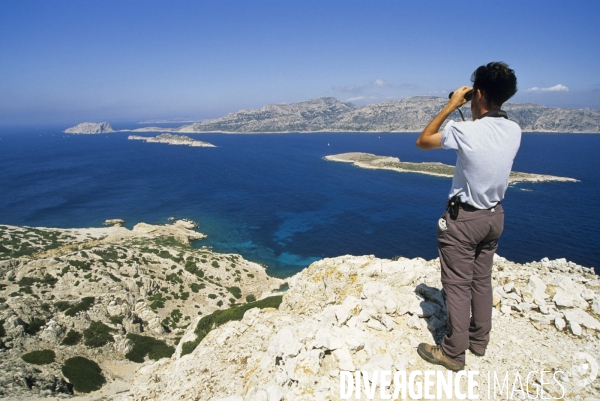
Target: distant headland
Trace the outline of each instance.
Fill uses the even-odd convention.
[[[361,107],[349,102],[344,102],[332,97],[326,97],[290,104],[277,104],[267,105],[259,109],[243,110],[222,117],[173,128],[149,127],[117,131],[123,132],[236,133],[282,133],[331,132],[420,132],[435,115],[448,101],[444,98],[415,96]],[[600,110],[580,109],[552,108],[536,104],[524,104],[506,103],[503,107],[510,119],[518,123],[524,132],[585,133],[600,133]],[[82,123],[63,132],[73,134],[99,134],[115,132],[108,123]],[[470,109],[463,106],[465,118],[471,119]],[[450,117],[456,119],[460,118],[457,113]]]
[[[454,167],[452,166],[437,162],[424,162],[420,163],[406,162],[401,162],[397,157],[379,156],[373,154],[357,152],[350,152],[341,154],[325,156],[324,159],[330,161],[351,163],[358,167],[369,169],[377,169],[390,170],[400,172],[417,173],[451,178],[454,174]],[[572,178],[548,175],[526,173],[514,171],[510,173],[509,180],[510,184],[521,182],[530,182],[528,183],[555,181],[560,182],[578,182],[579,180]]]

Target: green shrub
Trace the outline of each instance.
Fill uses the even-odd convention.
[[[106,249],[94,250],[94,254],[95,253],[101,257],[104,261],[116,261],[119,257],[119,252],[112,247],[107,247]]]
[[[38,365],[41,365],[53,363],[55,360],[56,355],[55,355],[54,351],[50,350],[42,350],[40,351],[33,351],[23,355],[21,357],[25,362]]]
[[[217,306],[220,307],[223,305],[223,301],[221,300],[220,299],[217,303]]]
[[[168,281],[176,283],[183,283],[182,279],[175,273],[170,273],[172,274],[168,274],[165,279]]]
[[[217,261],[213,261],[211,265],[215,268],[219,268],[219,263]]]
[[[252,278],[256,277],[252,274],[250,273],[249,273],[248,272],[247,277]]]
[[[45,325],[46,323],[45,319],[40,319],[35,317],[31,319],[30,323],[25,326],[25,332],[31,335],[35,335],[36,334],[40,331],[41,327]]]
[[[85,311],[89,310],[94,303],[95,301],[95,297],[83,297],[79,303],[73,306],[66,310],[65,315],[73,317],[79,312],[81,311]]]
[[[105,345],[109,342],[114,342],[114,339],[110,332],[115,331],[98,320],[92,323],[88,329],[84,330],[84,339],[85,337],[84,345],[91,347],[101,347]]]
[[[215,294],[208,294],[208,298],[212,299],[216,299],[217,297],[217,295]]]
[[[152,309],[163,308],[165,307],[164,302],[161,300],[155,300],[149,305]]]
[[[193,274],[198,270],[196,263],[190,260],[189,260],[185,263],[185,267],[184,265],[185,270]]]
[[[0,322],[0,338],[6,336],[6,334],[3,324],[4,326],[5,319],[1,319]]]
[[[241,290],[239,287],[233,286],[231,287],[226,287],[226,288],[236,299],[240,299],[241,297]]]
[[[171,357],[175,350],[172,346],[168,346],[165,342],[151,337],[143,336],[130,333],[126,337],[133,342],[134,346],[132,350],[126,354],[126,358],[134,362],[140,363],[144,362],[144,357],[147,355],[150,359],[155,360]]]
[[[77,344],[81,340],[82,336],[79,332],[72,330],[70,330],[64,338],[61,343],[61,345],[67,345],[69,346]]]
[[[63,311],[67,309],[71,306],[69,302],[65,301],[58,301],[54,303],[54,307],[60,311]]]
[[[62,373],[73,385],[74,390],[83,393],[88,393],[100,389],[106,382],[106,380],[102,374],[101,368],[93,361],[83,357],[77,356],[66,360],[62,367]]]
[[[90,270],[91,268],[91,263],[86,261],[82,261],[70,260],[67,262],[78,269],[85,270]]]
[[[114,281],[117,282],[121,282],[122,280],[114,275],[110,273],[108,273],[109,277]]]
[[[246,296],[246,301],[249,303],[254,302],[256,301],[256,297],[253,295],[251,294]]]
[[[262,300],[247,304],[230,308],[225,310],[218,310],[200,319],[194,332],[197,336],[195,340],[186,342],[182,344],[182,351],[181,356],[191,353],[208,333],[213,329],[233,320],[241,320],[246,311],[253,308],[270,308],[268,307],[278,308],[282,301],[282,295],[279,295],[266,298]]]
[[[116,316],[110,316],[109,319],[113,324],[122,324],[122,323],[124,316],[120,315]]]
[[[188,293],[190,292],[182,292],[180,296],[182,300],[186,300],[188,299],[190,294]]]
[[[191,290],[195,293],[198,293],[200,289],[206,288],[205,287],[205,285],[203,284],[192,283],[190,286]]]
[[[2,297],[0,297],[0,304],[3,303],[7,302],[6,301],[6,298]],[[197,292],[196,290],[195,292]]]

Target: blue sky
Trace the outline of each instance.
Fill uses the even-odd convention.
[[[520,89],[512,102],[533,102],[549,106],[600,109],[600,31],[597,20],[600,10],[600,1],[416,1],[351,0],[253,1],[124,1],[47,1],[1,0],[0,5],[0,123],[67,123],[85,121],[132,121],[160,118],[209,119],[242,109],[257,108],[269,103],[296,102],[329,95],[361,105],[416,95],[442,96],[468,82],[475,67],[493,60],[504,60],[516,71]]]

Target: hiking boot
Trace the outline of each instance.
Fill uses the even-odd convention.
[[[476,356],[481,357],[485,356],[485,350],[481,353],[475,352],[477,351],[474,351],[472,347],[469,347],[469,351]]]
[[[444,354],[440,346],[436,345],[431,345],[424,343],[420,343],[417,349],[418,354],[426,361],[430,363],[435,364],[441,365],[448,369],[453,371],[457,371],[464,370],[464,364],[459,364],[453,361]]]

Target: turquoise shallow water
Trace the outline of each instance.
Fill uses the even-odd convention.
[[[102,135],[67,135],[60,132],[64,127],[0,127],[0,223],[52,227],[76,227],[99,226],[108,218],[124,218],[130,227],[139,222],[165,222],[171,216],[191,218],[200,224],[200,230],[210,236],[196,245],[211,245],[215,251],[240,253],[247,258],[267,265],[271,274],[286,276],[297,272],[314,260],[346,254],[373,254],[380,257],[402,256],[436,258],[435,224],[442,212],[451,180],[421,175],[359,169],[349,165],[323,161],[325,155],[353,151],[395,156],[406,161],[440,161],[454,165],[455,157],[451,151],[420,151],[413,145],[417,134],[310,134],[244,135],[202,134],[193,137],[216,144],[218,148],[196,148],[128,141],[125,133]],[[580,183],[520,184],[509,188],[504,205],[507,214],[505,231],[500,242],[499,254],[517,262],[563,257],[586,266],[600,267],[600,249],[595,245],[600,229],[600,164],[595,154],[600,145],[600,135],[525,134],[514,170],[567,176],[581,179]]]

